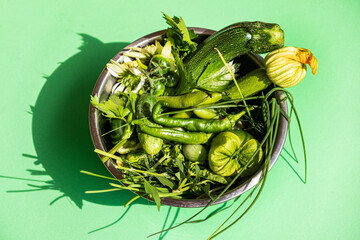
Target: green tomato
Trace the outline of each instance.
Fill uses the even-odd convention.
[[[173,72],[169,72],[166,78],[166,87],[173,87],[177,85],[179,81],[179,77],[177,73]]]
[[[249,133],[239,130],[234,131],[229,131],[220,133],[212,140],[211,145],[209,152],[209,165],[212,171],[217,174],[221,176],[231,176],[241,171],[255,152],[260,145],[258,141],[252,137]],[[241,177],[246,177],[250,176],[256,172],[260,166],[262,161],[263,153],[261,147],[259,150],[242,174]]]
[[[205,147],[202,145],[194,145],[190,144],[192,145],[183,145],[183,153],[185,157],[186,158],[191,161],[193,162],[197,162],[196,161],[202,164],[206,162],[205,161],[207,157],[207,153]]]
[[[158,81],[157,83],[156,81],[153,91],[153,96],[159,96],[163,94],[165,90],[165,86],[162,82]]]
[[[159,73],[163,74],[164,75],[168,73],[170,69],[171,65],[170,59],[167,58],[161,55],[156,55],[151,58],[149,65],[150,68],[159,68]]]

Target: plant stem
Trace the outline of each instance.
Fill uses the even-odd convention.
[[[236,80],[234,75],[226,62],[221,53],[217,48],[214,49],[218,52],[219,56],[227,69],[231,76],[240,94],[241,98],[244,98],[240,88]],[[250,111],[247,105],[245,100],[243,100],[243,102],[246,108],[248,114],[251,120],[252,125],[255,126],[254,120],[253,119],[250,113]]]

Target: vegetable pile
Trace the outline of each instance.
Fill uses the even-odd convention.
[[[287,87],[300,82],[305,76],[307,62],[316,74],[317,60],[308,49],[284,48],[284,34],[279,25],[260,22],[243,22],[231,25],[206,38],[187,28],[182,18],[172,18],[164,14],[164,18],[170,26],[159,41],[144,47],[133,47],[123,54],[119,62],[112,60],[107,64],[107,71],[118,80],[113,87],[111,95],[103,101],[96,95],[91,97],[91,104],[107,119],[108,130],[103,136],[114,147],[108,152],[94,150],[101,155],[103,161],[111,161],[122,173],[123,179],[119,180],[122,184],[110,184],[117,189],[127,189],[139,193],[131,202],[142,196],[153,199],[160,209],[161,198],[188,199],[210,199],[208,206],[212,204],[221,196],[230,190],[237,187],[262,170],[261,180],[253,191],[260,185],[259,195],[267,176],[271,156],[274,148],[280,116],[290,120],[290,116],[280,108],[281,102],[287,100],[293,106],[293,96],[280,85],[284,82]],[[257,54],[272,52],[265,60],[266,68],[249,52]],[[274,96],[277,91],[282,91],[281,97]],[[291,50],[291,56],[286,54]]]

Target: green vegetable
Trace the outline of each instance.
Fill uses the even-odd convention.
[[[163,95],[163,94],[165,90],[165,88],[164,84],[160,81],[156,81],[158,82],[155,82],[152,94],[155,96],[158,96]]]
[[[202,145],[190,144],[186,144],[188,145],[183,145],[183,153],[184,155],[189,161],[196,162],[196,161],[202,164],[204,164],[207,157],[207,152],[204,146]]]
[[[181,127],[186,129],[190,131],[199,131],[209,133],[215,133],[224,131],[229,130],[235,125],[236,121],[240,119],[246,112],[245,109],[239,113],[232,115],[229,114],[226,118],[222,119],[198,119],[194,118],[182,119],[174,118],[163,116],[161,116],[161,110],[162,106],[167,106],[168,103],[164,101],[158,101],[153,108],[152,119],[157,123],[164,126],[169,127]]]
[[[166,81],[165,86],[168,87],[175,87],[177,85],[179,81],[179,77],[177,73],[173,72],[169,72],[166,77]]]
[[[162,147],[163,141],[163,139],[147,134],[143,132],[142,132],[140,128],[137,128],[137,132],[139,141],[146,153],[151,154],[149,155],[154,155],[160,152]],[[136,106],[136,118],[139,119],[147,117],[150,117],[152,112],[153,107],[156,102],[156,98],[152,95],[149,94],[145,94],[140,97]],[[159,126],[157,124],[153,123],[155,126]]]
[[[217,48],[223,54],[224,58],[227,62],[238,56],[252,51],[254,53],[264,53],[283,47],[284,43],[283,32],[279,25],[261,22],[257,21],[258,22],[241,22],[227,27],[215,33],[209,37],[202,43],[198,47],[194,53],[185,59],[186,77],[181,79],[178,91],[178,94],[188,93],[192,88],[198,87],[198,81],[203,72],[207,75],[210,75],[224,66],[218,63],[220,59],[214,48]],[[206,68],[212,68],[212,71],[206,71]],[[206,76],[202,76],[204,79]]]
[[[195,106],[199,106],[205,104],[209,104],[214,103],[218,101],[223,97],[220,93],[207,93],[203,91],[195,91],[183,95],[171,96],[163,96],[157,97],[158,102],[159,101],[163,101],[167,102],[167,107],[172,108],[181,108],[181,109]]]
[[[142,120],[138,119],[139,120],[134,120],[133,123],[134,124],[138,125],[141,131],[149,135],[167,140],[185,144],[202,144],[207,143],[210,138],[213,134],[207,134],[203,132],[185,132],[172,129],[171,128],[157,127],[152,123],[149,120],[145,119]]]
[[[154,55],[151,59],[149,65],[150,69],[153,68],[157,69],[154,71],[158,74],[163,75],[167,74],[170,70],[171,64],[170,59],[163,56],[159,54],[158,55]]]
[[[193,113],[198,117],[204,119],[215,119],[219,118],[219,117],[215,110],[211,109],[201,109],[197,110],[194,110]]]
[[[192,116],[192,112],[188,111],[186,112],[181,112],[173,115],[172,118],[190,118]]]
[[[181,18],[176,17],[172,18],[167,15],[164,12],[163,14],[167,24],[168,24],[172,27],[170,29],[169,27],[165,33],[165,39],[170,42],[175,50],[176,51],[184,57],[190,53],[196,50],[197,44],[197,43],[193,41],[196,40],[198,36],[195,34],[193,30],[188,30],[183,19],[180,17]]]
[[[206,68],[204,72],[202,73],[197,82],[197,87],[208,91],[222,91],[227,90],[230,85],[231,85],[233,81],[231,75],[228,71],[226,67],[221,61],[217,61],[207,67]],[[237,64],[232,61],[227,64],[234,75],[238,70],[241,64]]]
[[[225,95],[232,99],[238,99],[243,97],[247,97],[263,90],[270,86],[272,83],[269,79],[266,73],[265,69],[261,68],[253,71],[240,78],[237,82],[243,96],[240,96],[240,94],[236,86],[231,87],[229,90],[225,91]]]
[[[123,124],[124,125],[126,124],[124,120],[116,118],[111,118],[110,120],[109,118],[110,127],[113,131],[110,132],[110,136],[112,144],[115,145],[121,140],[124,134]]]
[[[231,176],[236,173],[242,170],[243,166],[245,166],[252,155],[256,151],[260,144],[249,134],[243,131],[239,131],[233,132],[223,132],[219,134],[212,140],[211,147],[209,153],[209,165],[213,172],[222,176]],[[242,174],[242,176],[247,176],[252,174],[257,168],[261,162],[263,153],[262,153],[261,148],[258,153],[254,158],[247,168]]]

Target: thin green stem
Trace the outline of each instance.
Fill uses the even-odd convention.
[[[87,194],[102,193],[116,191],[123,190],[118,188],[114,188],[112,189],[97,190],[85,191],[86,195]]]
[[[150,172],[137,169],[133,168],[122,167],[120,166],[116,166],[116,168],[123,170],[132,172],[136,172],[141,173],[145,175],[150,175],[163,177],[163,175],[161,174]]]
[[[93,176],[102,178],[111,180],[115,181],[119,181],[118,179],[114,178],[101,175],[93,173],[87,171],[81,170],[80,172],[84,174],[90,175]]]
[[[252,206],[253,206],[260,195],[263,189],[267,176],[269,170],[269,166],[271,158],[272,152],[274,146],[277,133],[277,125],[279,117],[279,106],[277,105],[276,104],[277,108],[273,104],[271,112],[271,117],[272,117],[269,130],[270,134],[268,144],[270,141],[270,146],[265,163],[264,168],[262,173],[263,177],[261,177],[259,181],[252,191],[243,201],[238,207],[221,225],[208,239],[209,240],[215,237],[223,232],[229,228],[242,218],[245,214],[245,213],[249,211]],[[248,207],[240,217],[234,221],[228,226],[219,232],[219,231],[241,207],[251,196],[256,189],[259,185],[261,182],[261,186],[259,190],[259,191],[254,199]],[[275,131],[272,130],[273,127],[275,127]]]
[[[273,126],[276,123],[273,120],[270,126],[270,129],[265,135],[258,148],[257,149],[250,158],[246,165],[243,168],[232,180],[222,191],[220,194],[219,194],[213,199],[202,209],[198,212],[186,220],[181,223],[169,228],[152,234],[147,237],[150,237],[159,234],[162,232],[171,230],[172,229],[176,228],[190,221],[197,216],[211,205],[221,197],[235,182],[249,165],[260,149],[264,144],[268,138],[270,134],[270,131]]]
[[[218,53],[219,56],[227,69],[231,76],[234,82],[234,83],[236,86],[241,97],[243,98],[243,95],[241,90],[237,82],[233,73],[226,62],[221,53],[217,48],[214,48]],[[243,102],[246,108],[248,114],[251,120],[252,125],[255,126],[254,120],[253,119],[250,113],[250,110],[249,110],[245,100],[243,100]]]

